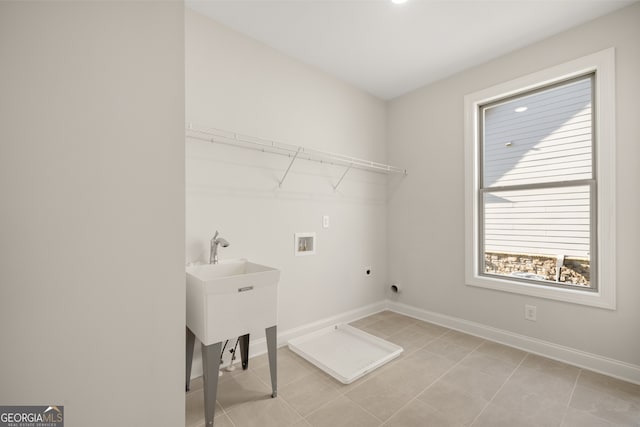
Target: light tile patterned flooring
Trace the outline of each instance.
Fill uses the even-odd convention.
[[[278,349],[278,398],[270,398],[270,379],[266,354],[249,360],[249,370],[226,373],[220,378],[214,427],[401,427],[451,426],[496,427],[524,427],[559,426],[570,427],[611,426],[640,426],[640,386],[625,382],[391,312],[386,311],[355,321],[352,325],[402,346],[405,350],[399,358],[349,385],[343,385],[285,348]],[[186,395],[186,427],[204,427],[204,409],[201,378],[192,381],[192,390]]]

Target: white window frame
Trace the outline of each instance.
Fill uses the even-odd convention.
[[[467,95],[465,101],[465,280],[466,285],[610,309],[616,309],[615,202],[615,57],[614,47]],[[595,165],[597,192],[596,221],[597,268],[596,275],[597,291],[574,289],[522,282],[504,277],[480,275],[479,236],[479,201],[480,169],[479,112],[480,106],[494,101],[547,86],[595,71],[594,97],[595,101]]]

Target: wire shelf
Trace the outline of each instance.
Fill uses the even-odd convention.
[[[407,175],[407,170],[386,164],[335,153],[259,138],[214,128],[207,128],[197,127],[192,124],[186,124],[186,137],[214,143],[224,144],[288,157],[292,159],[279,183],[281,187],[293,164],[297,159],[301,159],[345,167],[347,168],[334,188],[336,190],[348,172],[353,168],[379,173]]]

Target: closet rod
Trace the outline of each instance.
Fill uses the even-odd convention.
[[[225,144],[243,148],[247,148],[269,153],[335,165],[340,166],[345,166],[375,172],[388,174],[393,173],[407,175],[407,170],[393,166],[340,154],[313,149],[240,134],[233,132],[212,128],[203,128],[197,127],[192,124],[187,124],[186,128],[187,132],[186,136],[193,139],[197,139],[209,142]]]

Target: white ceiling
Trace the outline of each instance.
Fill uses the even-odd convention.
[[[225,0],[187,1],[188,6],[241,33],[260,41],[305,63],[315,66],[380,98],[389,99],[535,42],[634,2],[629,0],[410,0],[402,5],[393,4],[390,0]]]

